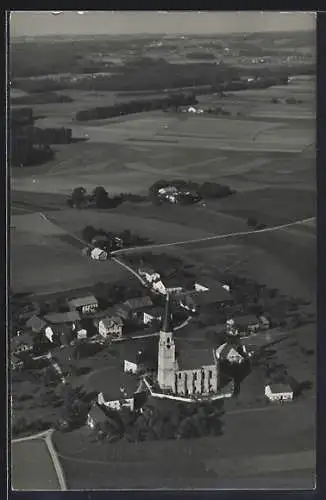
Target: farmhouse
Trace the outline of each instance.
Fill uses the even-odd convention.
[[[138,269],[138,274],[144,278],[148,283],[152,283],[160,280],[160,274],[153,269],[152,267],[148,266],[140,266]]]
[[[40,333],[45,328],[46,324],[46,322],[42,319],[35,315],[34,314],[26,323],[26,327],[30,328],[34,333]]]
[[[95,312],[98,308],[98,302],[94,295],[92,295],[84,297],[75,299],[69,301],[69,307],[71,310],[80,312],[84,314]]]
[[[232,364],[239,364],[244,362],[245,360],[244,356],[239,353],[237,349],[233,346],[227,343],[224,343],[216,349],[216,356],[221,362],[223,361],[227,361]]]
[[[286,384],[270,384],[266,386],[265,387],[265,395],[268,400],[274,402],[292,401],[293,399],[293,390],[290,385]]]
[[[76,311],[68,311],[70,312],[60,313],[50,313],[44,316],[44,318],[48,323],[53,324],[67,324],[76,325],[76,324],[80,319],[80,314]]]
[[[244,335],[249,335],[259,330],[260,326],[259,321],[255,315],[245,315],[227,320],[226,324],[227,332],[231,334]]]
[[[11,354],[17,356],[24,353],[32,353],[34,349],[34,340],[32,335],[28,332],[27,332],[18,336],[14,336],[11,340]]]
[[[102,408],[97,404],[93,404],[87,416],[87,426],[91,428],[92,430],[96,428],[99,425],[106,422],[108,419]]]
[[[99,261],[107,260],[108,256],[108,253],[102,249],[100,248],[93,248],[91,252],[91,258],[94,260],[101,260]]]
[[[106,317],[100,320],[98,324],[98,329],[99,333],[103,338],[108,339],[108,338],[116,340],[122,338],[123,323],[122,318],[116,315],[114,316]]]
[[[97,403],[111,409],[119,410],[124,407],[128,407],[132,412],[135,408],[135,395],[144,392],[143,383],[138,381],[137,377],[131,374],[123,373],[117,373],[112,381],[104,381],[102,391],[98,393]]]
[[[73,339],[73,335],[71,327],[70,329],[67,325],[50,325],[45,328],[45,335],[48,340],[52,343],[56,345],[69,345]]]

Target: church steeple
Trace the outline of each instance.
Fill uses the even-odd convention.
[[[170,298],[168,293],[166,296],[165,308],[163,321],[160,333],[158,359],[158,382],[161,389],[172,389],[174,385],[176,365],[175,343],[173,337],[173,331],[170,308]]]
[[[166,294],[165,307],[163,321],[162,325],[161,332],[168,333],[172,333],[173,331],[172,321],[170,309],[170,297],[169,293]]]

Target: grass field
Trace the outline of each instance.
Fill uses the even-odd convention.
[[[60,490],[60,486],[57,477],[46,443],[40,439],[31,440],[12,443],[11,456],[12,467],[11,474],[11,482],[13,490]]]
[[[97,489],[114,488],[217,488],[220,481],[235,481],[245,475],[258,476],[274,469],[274,473],[282,469],[285,461],[290,471],[301,469],[301,477],[306,479],[306,487],[310,487],[311,476],[315,461],[313,452],[314,446],[314,417],[309,405],[296,403],[292,406],[275,407],[225,414],[223,435],[219,437],[182,441],[148,442],[132,445],[125,443],[112,444],[108,447],[89,442],[89,437],[86,430],[80,431],[65,436],[55,433],[54,442],[65,471],[70,488],[93,488]],[[282,426],[275,426],[275,418],[282,419]],[[301,416],[300,420],[293,418],[299,410]],[[309,453],[299,455],[302,450],[307,450]],[[282,488],[282,478],[277,483]],[[268,488],[268,477],[264,486]]]

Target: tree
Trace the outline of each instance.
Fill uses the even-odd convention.
[[[84,187],[78,187],[73,190],[71,198],[72,200],[73,206],[76,206],[76,208],[81,208],[81,207],[85,200],[86,191]]]
[[[108,193],[103,186],[98,186],[93,190],[92,194],[92,198],[95,202],[96,207],[99,208],[108,208],[110,204],[110,198],[108,197]]]
[[[86,226],[82,231],[82,239],[87,242],[91,242],[93,238],[97,235],[97,231],[96,230],[93,226]]]

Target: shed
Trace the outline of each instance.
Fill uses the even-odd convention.
[[[292,387],[288,384],[274,384],[272,383],[266,386],[265,387],[265,396],[266,396],[268,400],[281,402],[292,401],[294,396]]]

